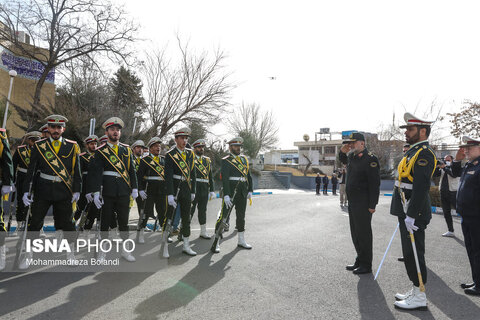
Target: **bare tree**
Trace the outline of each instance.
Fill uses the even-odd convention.
[[[162,137],[178,124],[183,123],[201,122],[206,125],[217,123],[219,114],[229,105],[230,92],[235,86],[228,81],[230,74],[224,71],[224,61],[226,57],[222,51],[216,51],[212,59],[206,51],[198,55],[193,53],[187,44],[183,45],[179,37],[177,37],[181,60],[177,66],[166,58],[165,50],[155,50],[145,53],[146,57],[142,70],[148,107],[146,113],[150,134],[155,134]]]
[[[476,137],[480,136],[480,104],[476,102],[466,101],[460,112],[456,113],[449,113],[451,126],[451,134],[457,138],[459,138],[464,135],[472,135]]]
[[[261,113],[260,106],[254,103],[246,105],[242,103],[240,107],[236,109],[232,117],[228,120],[228,124],[231,130],[236,134],[244,138],[244,146],[247,153],[250,157],[255,158],[259,152],[272,148],[278,143],[278,132],[279,130],[272,111],[262,112]]]
[[[52,70],[74,59],[81,57],[89,59],[94,67],[98,64],[91,54],[101,52],[106,57],[113,60],[126,60],[131,53],[126,49],[126,45],[134,40],[134,35],[137,29],[136,25],[130,20],[122,7],[113,4],[108,0],[33,0],[29,1],[13,0],[0,0],[0,21],[5,24],[6,28],[0,28],[0,42],[6,43],[26,57],[39,62],[43,67],[36,85],[31,108],[40,108],[41,96],[41,89]],[[30,35],[32,40],[32,45],[24,43],[18,36],[18,31],[23,31]],[[40,50],[43,46],[47,50]]]

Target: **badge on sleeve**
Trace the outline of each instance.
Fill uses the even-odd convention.
[[[421,159],[417,161],[418,165],[421,166],[425,166],[423,167],[427,166],[428,162],[426,159]]]

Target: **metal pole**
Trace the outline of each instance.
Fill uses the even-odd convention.
[[[8,95],[6,105],[3,122],[3,124],[2,128],[6,128],[6,125],[8,113],[9,103],[11,98],[11,94],[13,85],[13,82],[14,78],[17,74],[15,70],[11,70],[9,73],[10,77],[10,83]]]
[[[134,120],[133,128],[132,135],[135,133],[135,129],[137,121],[137,117],[135,117]]]

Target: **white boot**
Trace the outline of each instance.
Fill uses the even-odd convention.
[[[411,294],[412,296],[412,294],[414,290],[414,285],[410,290],[403,294],[401,293],[396,293],[395,295],[395,299],[398,300],[403,300],[407,299]]]
[[[74,248],[74,244],[72,242],[69,246],[71,251],[66,253],[66,257],[69,266],[74,267],[76,266],[76,260],[73,249],[71,248]]]
[[[167,259],[169,258],[168,243],[165,243],[162,255],[164,259],[165,258]]]
[[[448,232],[443,233],[442,236],[445,237],[455,237],[455,236],[454,232],[446,231]]]
[[[187,254],[188,255],[192,256],[196,256],[197,254],[196,252],[191,249],[189,243],[189,239],[188,237],[184,237],[183,240],[183,252]]]
[[[46,238],[46,235],[43,229],[43,226],[40,230],[39,236],[43,238]]]
[[[33,259],[33,252],[26,252],[24,255],[24,259],[20,262],[18,268],[21,270],[25,270],[29,268],[29,263],[26,261]]]
[[[206,229],[206,225],[204,224],[199,226],[201,227],[200,237],[206,239],[211,239],[211,235],[208,234]]]
[[[145,242],[144,233],[144,231],[145,233],[144,228],[141,229],[137,232],[139,233],[138,236],[138,243],[140,244],[144,244]]]
[[[414,286],[412,294],[404,300],[396,301],[394,304],[396,308],[398,308],[408,310],[427,310],[427,301],[425,292],[421,292],[419,288]]]
[[[214,253],[215,252],[216,253],[220,253],[220,248],[219,241],[217,241],[215,249]]]
[[[126,251],[123,246],[122,244],[122,251],[121,256],[126,260],[129,262],[135,262],[136,260],[134,256],[133,256],[131,252]]]
[[[247,249],[253,249],[251,248],[253,247],[246,243],[244,236],[244,232],[238,232],[238,247],[241,247]]]
[[[63,230],[56,230],[55,233],[55,238],[57,241],[57,247],[60,244],[63,238]]]
[[[105,261],[106,257],[106,252],[105,252],[100,249],[99,250],[97,257],[98,264],[102,264]]]
[[[4,269],[6,265],[6,246],[5,244],[1,246],[0,247],[0,271]]]

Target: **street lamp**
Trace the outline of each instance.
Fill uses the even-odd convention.
[[[10,84],[8,94],[5,111],[4,115],[3,124],[2,128],[6,128],[6,124],[8,112],[9,104],[11,98],[11,94],[13,85],[13,81],[16,76],[17,76],[17,72],[15,70],[11,70],[9,71],[10,79]]]
[[[137,121],[137,118],[140,117],[141,114],[139,112],[135,112],[134,115],[134,122],[132,134],[136,133],[135,132],[136,125]]]

